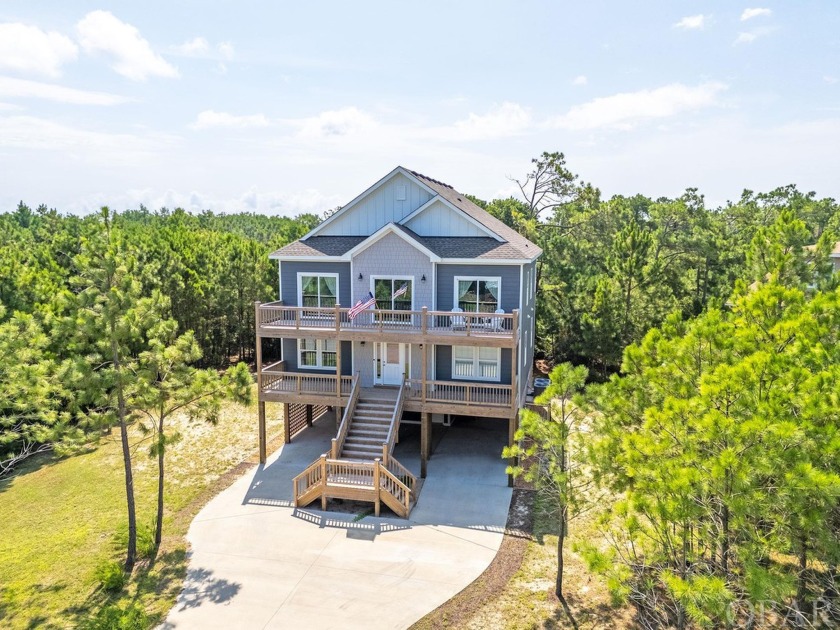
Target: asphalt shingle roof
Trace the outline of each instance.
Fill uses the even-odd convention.
[[[539,247],[511,228],[485,211],[449,185],[413,171],[408,171],[436,193],[471,218],[502,238],[503,242],[490,237],[426,237],[420,236],[405,226],[393,224],[400,230],[442,258],[509,259],[534,259],[543,252]],[[351,249],[368,238],[363,236],[319,236],[315,235],[303,240],[295,241],[272,253],[271,257],[322,257],[342,256]]]

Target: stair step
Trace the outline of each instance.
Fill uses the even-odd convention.
[[[370,416],[366,414],[360,414],[353,415],[353,422],[368,422],[376,424],[391,424],[391,418],[386,418],[382,416]]]
[[[373,460],[377,458],[381,458],[382,454],[381,451],[371,450],[363,450],[358,448],[356,449],[346,449],[341,453],[342,458],[369,460]]]
[[[387,438],[387,432],[361,431],[352,431],[348,433],[347,439],[353,437],[357,437],[367,439],[376,440],[380,443],[384,442]]]
[[[351,435],[346,436],[348,437],[344,441],[345,446],[347,445],[374,446],[382,448],[382,444],[385,440],[374,438],[376,437],[367,437],[363,435]]]

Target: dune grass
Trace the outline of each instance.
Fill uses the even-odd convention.
[[[154,562],[141,562],[126,590],[114,598],[101,591],[95,570],[106,562],[123,560],[121,540],[126,529],[125,500],[122,456],[117,431],[103,438],[86,452],[65,458],[46,456],[30,462],[13,477],[0,482],[0,628],[75,628],[105,603],[139,603],[154,621],[160,620],[174,603],[186,570],[186,533],[192,519],[204,503],[246,469],[242,462],[252,457],[256,449],[256,408],[227,404],[217,426],[190,422],[185,416],[173,420],[183,439],[170,447],[167,456],[166,514],[164,520],[164,539]],[[157,476],[156,462],[149,458],[147,445],[135,431],[133,441],[136,446],[134,458],[135,488],[139,526],[151,527],[154,518]],[[269,409],[269,436],[282,430],[279,405]]]

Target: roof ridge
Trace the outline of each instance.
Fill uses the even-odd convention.
[[[410,173],[418,177],[453,190],[454,190],[454,187],[444,182],[435,179],[410,169],[407,169]]]

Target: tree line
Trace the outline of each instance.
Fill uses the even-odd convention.
[[[764,195],[745,192],[740,201],[707,211],[695,190],[676,200],[615,197],[603,203],[593,189],[565,171],[545,195],[532,194],[533,205],[520,201],[495,202],[495,210],[536,235],[546,250],[541,309],[544,347],[559,358],[576,359],[597,371],[593,380],[586,366],[560,362],[551,372],[551,385],[536,401],[544,411],[523,411],[517,444],[504,454],[524,458],[510,471],[535,482],[558,533],[558,570],[555,591],[563,602],[564,546],[579,516],[594,512],[596,537],[575,544],[591,570],[603,576],[615,600],[635,606],[634,624],[640,628],[737,627],[835,627],[840,621],[840,346],[840,278],[829,258],[839,237],[840,210],[835,202],[785,187]],[[562,154],[545,154],[522,187],[533,192],[546,168],[564,170]],[[551,261],[562,247],[566,252],[555,265]],[[539,216],[539,203],[546,204],[546,217]]]

